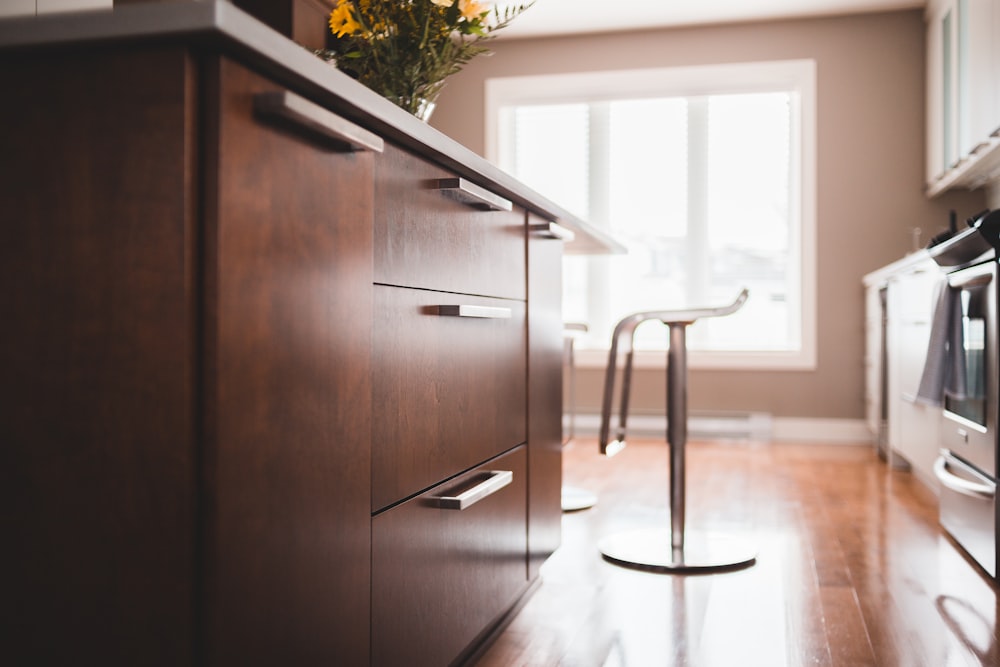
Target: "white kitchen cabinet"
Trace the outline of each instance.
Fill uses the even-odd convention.
[[[927,125],[926,152],[927,184],[933,184],[944,176],[956,160],[954,115],[956,106],[954,52],[954,25],[956,10],[956,0],[932,0],[928,3],[926,17],[926,79],[927,83],[926,118]]]
[[[997,46],[993,34],[994,13],[1000,13],[1000,3],[995,0],[958,0],[959,11],[957,49],[958,147],[961,156],[972,155],[984,144],[988,144],[988,138],[1000,125],[1000,116],[995,104],[1000,69],[997,65]]]
[[[865,411],[866,423],[873,439],[879,438],[882,432],[881,426],[882,418],[881,404],[882,384],[882,376],[881,372],[883,360],[882,332],[884,327],[882,301],[885,281],[877,279],[866,285],[865,296],[865,355],[864,359],[865,377]]]
[[[936,296],[945,276],[932,261],[927,260],[889,279],[887,296],[888,310],[888,351],[889,419],[888,442],[890,450],[903,457],[910,465],[913,472],[926,482],[932,483],[934,477],[932,468],[940,447],[941,407],[917,402],[916,397],[926,359]]]
[[[941,407],[919,403],[915,400],[925,361],[937,294],[945,276],[925,252],[909,256],[865,277],[866,298],[866,417],[874,438],[885,437],[885,459],[895,468],[908,468],[929,487],[936,490],[937,486],[932,469],[940,445]],[[882,312],[880,292],[883,287],[886,295],[885,342],[885,360],[882,359]],[[880,428],[882,399],[885,401],[885,428]],[[884,395],[881,370],[883,362],[886,370]]]
[[[927,84],[926,173],[928,194],[933,196],[954,187],[974,189],[1000,176],[1000,62],[1000,45],[994,37],[1000,27],[1000,0],[930,0],[926,12],[926,80]]]

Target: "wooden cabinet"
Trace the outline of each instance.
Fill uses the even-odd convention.
[[[524,302],[380,285],[375,287],[376,316],[374,329],[372,475],[372,508],[373,512],[434,485],[526,441],[526,348]],[[472,309],[469,316],[445,314],[461,307]]]
[[[0,84],[8,94],[0,110],[0,197],[4,204],[0,345],[2,516],[8,579],[2,615],[8,661],[17,664],[185,665],[444,664],[473,654],[536,580],[539,565],[559,544],[561,465],[561,241],[551,233],[552,204],[225,2],[127,3],[111,12],[0,25]],[[498,486],[463,510],[443,509],[440,501],[496,482]],[[601,234],[586,233],[587,248],[604,247]]]
[[[449,664],[476,642],[515,602],[527,587],[525,519],[529,473],[525,447],[519,447],[373,518],[373,614],[373,665],[392,667],[399,665],[435,667]],[[475,502],[443,504],[442,498],[456,498],[472,493]]]
[[[561,473],[559,385],[561,369],[559,348],[554,356],[556,395],[539,398],[539,411],[534,412],[528,392],[548,388],[544,355],[561,343],[561,322],[553,333],[545,319],[560,316],[558,283],[537,288],[539,299],[529,296],[526,249],[526,213],[523,208],[416,155],[389,144],[376,164],[374,242],[375,304],[373,366],[372,494],[373,528],[373,665],[442,665],[471,652],[527,588],[529,540],[548,556],[558,543],[558,530],[543,522],[528,523],[531,516],[545,513],[546,501],[559,494]],[[439,499],[490,484],[494,474],[511,474],[513,479],[488,497],[461,511],[439,507]],[[561,244],[550,242],[553,252],[539,253],[539,276],[561,271]],[[551,449],[551,433],[536,426],[555,419],[555,453]],[[534,524],[548,531],[546,543],[532,533]],[[545,260],[556,262],[550,270],[540,267]],[[556,289],[554,311],[550,289]]]
[[[6,217],[3,276],[17,290],[3,290],[3,441],[5,535],[16,550],[3,621],[12,639],[6,645],[16,664],[185,664],[366,663],[368,658],[369,484],[372,155],[334,150],[291,128],[269,127],[253,114],[254,94],[281,89],[228,59],[195,59],[182,49],[137,49],[122,53],[2,62],[0,80],[8,91],[35,90],[44,97],[0,110],[5,178],[0,182]]]
[[[207,128],[205,187],[209,195],[205,213],[203,349],[204,442],[203,461],[206,651],[209,664],[364,664],[368,657],[370,440],[371,222],[373,210],[373,153],[333,147],[302,128],[285,123],[277,126],[254,110],[256,97],[285,90],[231,61],[210,59],[205,65],[213,119]]]
[[[452,184],[457,178],[454,173],[390,144],[378,161],[376,169],[375,256],[375,279],[377,283],[520,300],[525,300],[525,211],[477,184],[469,183],[467,187],[480,193],[485,200],[456,191]],[[490,210],[484,201],[496,201],[500,210]]]
[[[422,491],[526,441],[527,338],[526,333],[525,210],[475,184],[465,183],[450,171],[389,143],[376,163],[374,229],[375,319],[374,323],[372,511],[376,511]]]
[[[0,623],[4,627],[6,660],[11,664],[191,664],[197,648],[193,611],[198,601],[201,416],[198,320],[197,201],[190,182],[198,161],[194,148],[196,100],[189,96],[191,63],[180,49],[150,50],[126,60],[108,54],[40,55],[30,59],[0,54],[0,84],[9,96],[0,109],[0,197],[3,213],[0,307],[4,322],[0,330],[0,414],[0,492],[6,581]]]

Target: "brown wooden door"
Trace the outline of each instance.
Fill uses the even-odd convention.
[[[191,184],[196,157],[190,141],[194,134],[195,100],[189,95],[192,66],[182,50],[149,49],[120,54],[73,51],[70,55],[53,51],[0,56],[0,174],[0,286],[0,526],[2,530],[3,602],[0,606],[4,662],[13,665],[191,665],[194,653],[196,470],[196,351],[193,246],[196,229]]]
[[[273,126],[254,112],[254,96],[281,88],[228,60],[208,67],[208,89],[221,91],[208,112],[218,125],[208,128],[205,297],[205,388],[207,444],[205,454],[206,644],[208,663],[229,665],[328,664],[360,665],[368,663],[370,591],[370,380],[372,163],[371,152],[345,152],[293,126]]]

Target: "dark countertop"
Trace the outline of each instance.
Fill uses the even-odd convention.
[[[449,169],[472,182],[489,189],[574,232],[576,239],[566,245],[567,254],[603,254],[624,252],[624,247],[609,235],[563,209],[480,156],[371,91],[225,0],[200,0],[188,2],[143,3],[118,6],[111,10],[55,14],[35,17],[0,19],[0,51],[85,48],[101,43],[166,43],[178,41],[223,51],[254,66],[301,95]]]

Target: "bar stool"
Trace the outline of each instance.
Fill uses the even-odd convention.
[[[667,439],[670,451],[670,531],[651,529],[628,532],[607,537],[598,545],[605,560],[619,565],[660,572],[699,573],[737,569],[752,565],[756,559],[756,551],[737,540],[724,536],[705,533],[685,534],[685,453],[687,434],[687,365],[686,332],[688,326],[700,319],[729,315],[740,309],[748,298],[748,291],[744,288],[732,304],[716,308],[640,312],[625,317],[617,325],[613,334],[606,375],[599,440],[602,455],[611,456],[624,449],[632,369],[634,332],[638,325],[649,320],[659,320],[668,326],[670,338],[667,354]],[[610,439],[610,426],[618,352],[625,353],[618,425],[614,440]]]

